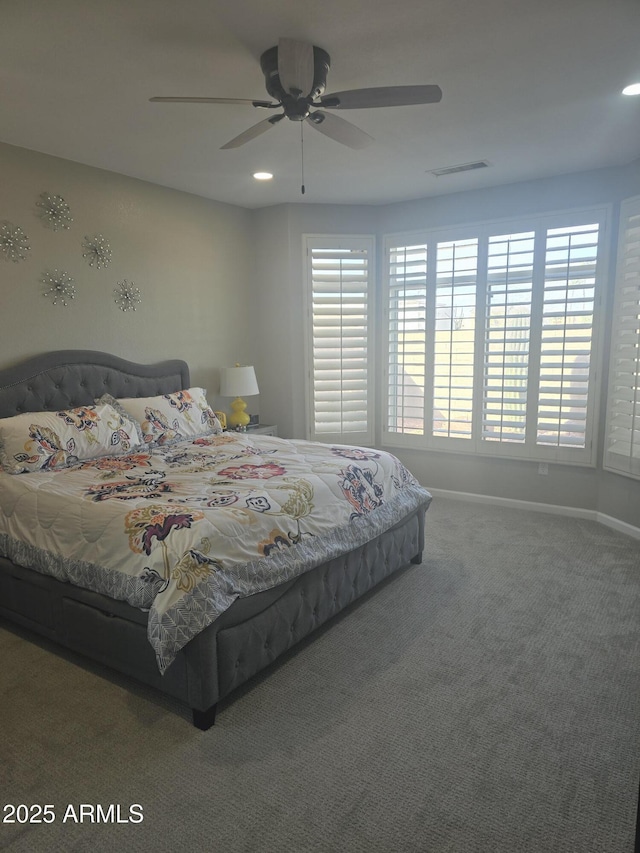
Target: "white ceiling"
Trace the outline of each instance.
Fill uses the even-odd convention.
[[[378,204],[633,162],[640,157],[640,99],[620,96],[623,85],[640,80],[640,1],[631,0],[325,0],[47,0],[0,0],[0,141],[250,208],[286,202]],[[444,95],[439,105],[344,111],[340,114],[375,138],[375,145],[358,151],[342,146],[304,124],[306,196],[301,197],[300,123],[285,121],[241,148],[221,151],[219,147],[266,115],[250,106],[149,103],[151,95],[181,95],[267,99],[258,56],[282,37],[305,39],[327,50],[332,60],[326,92],[362,87],[439,83]],[[489,161],[490,168],[436,179],[428,170],[479,160]],[[276,174],[269,184],[255,182],[250,175],[259,168]]]

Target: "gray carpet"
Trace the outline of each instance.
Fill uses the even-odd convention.
[[[204,734],[191,727],[188,713],[172,702],[4,624],[0,624],[0,787],[3,803],[53,804],[56,816],[54,824],[0,824],[0,849],[15,851],[192,851],[306,853],[406,853],[631,853],[640,762],[640,679],[639,674],[640,542],[591,522],[438,498],[428,513],[425,561],[392,578],[219,708],[217,726]],[[105,824],[62,822],[68,804],[120,804],[122,821],[133,803],[143,806],[143,823]]]

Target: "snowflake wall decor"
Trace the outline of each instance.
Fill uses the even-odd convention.
[[[65,308],[68,304],[68,300],[75,299],[76,289],[73,283],[73,279],[67,272],[55,270],[45,272],[41,280],[45,288],[43,292],[44,296],[52,299],[52,302],[55,306],[59,301]]]
[[[61,229],[68,229],[70,224],[73,220],[70,214],[70,208],[66,201],[59,195],[52,196],[46,192],[40,194],[40,200],[35,204],[43,210],[40,215],[44,224],[55,231]]]
[[[30,249],[27,236],[21,228],[7,221],[3,221],[0,225],[0,250],[5,259],[15,262],[26,259],[26,254]]]
[[[115,302],[122,311],[135,311],[137,307],[141,302],[140,290],[131,282],[123,279],[114,290],[115,296]]]
[[[112,251],[108,242],[101,233],[91,237],[85,236],[82,246],[85,250],[82,255],[88,262],[90,266],[98,268],[105,267],[110,263]]]

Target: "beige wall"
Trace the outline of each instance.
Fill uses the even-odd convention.
[[[0,258],[0,364],[4,366],[26,357],[53,349],[88,348],[112,352],[135,361],[151,362],[168,357],[182,357],[190,364],[193,384],[202,384],[214,396],[218,389],[218,368],[236,361],[247,363],[249,342],[246,307],[250,278],[250,216],[249,211],[0,143],[0,219],[20,226],[30,238],[31,249],[27,261],[15,263]],[[54,231],[43,226],[36,203],[42,191],[61,195],[69,204],[73,221],[68,231]],[[46,269],[66,270],[75,280],[76,298],[65,308],[43,297],[40,279]],[[108,240],[114,253],[107,269],[92,269],[82,256],[82,239],[100,233]],[[125,278],[140,288],[142,303],[135,312],[122,312],[114,302],[113,287]]]

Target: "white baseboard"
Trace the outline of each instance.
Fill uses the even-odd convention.
[[[427,487],[428,491],[435,497],[449,498],[482,503],[537,512],[542,512],[570,517],[579,518],[595,521],[637,539],[640,539],[640,528],[595,510],[514,499],[510,499],[502,497],[431,488]]]
[[[618,531],[640,540],[640,528],[634,526],[626,522],[607,515],[603,513],[597,512],[596,515],[596,519],[598,522]]]

